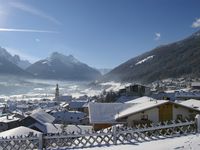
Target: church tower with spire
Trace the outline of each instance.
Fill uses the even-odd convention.
[[[55,100],[58,101],[59,99],[59,89],[58,84],[56,84],[55,95]]]

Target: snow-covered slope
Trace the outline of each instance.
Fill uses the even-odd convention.
[[[199,31],[182,40],[166,45],[161,46],[156,48],[141,55],[133,58],[122,64],[118,66],[105,75],[103,81],[109,81],[111,80],[127,82],[136,82],[149,83],[158,80],[169,78],[177,78],[185,76],[195,77],[199,77],[200,73],[200,66],[199,68],[200,60],[200,31]]]
[[[21,60],[21,58],[17,55],[12,56],[8,51],[7,53],[7,50],[3,48],[0,47],[0,57],[2,57],[8,60],[19,67],[23,69],[25,69],[31,65],[31,63],[27,60]]]
[[[20,63],[22,62],[20,60],[19,57],[17,57],[18,59],[18,61],[14,60],[16,59],[16,56],[13,56],[9,54],[6,50],[0,47],[0,75],[7,75],[22,76],[28,76],[26,77],[30,76],[28,77],[32,76],[17,65],[17,62]]]
[[[152,59],[153,59],[154,55],[150,56],[149,56],[137,62],[135,65],[138,65],[146,62]]]
[[[145,142],[132,144],[120,145],[103,146],[99,147],[86,148],[83,150],[199,150],[200,148],[200,134],[196,134],[194,135],[190,135],[178,137],[163,139],[152,141]],[[76,150],[78,150],[77,148]]]
[[[47,58],[39,61],[27,68],[27,71],[35,75],[35,77],[39,78],[52,79],[56,79],[75,80],[94,80],[100,77],[102,75],[97,70],[92,68],[85,64],[79,61],[71,55],[67,56],[64,55],[57,52],[53,52],[50,57]]]

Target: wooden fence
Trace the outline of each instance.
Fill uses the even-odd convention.
[[[133,143],[148,141],[164,138],[179,136],[181,136],[197,132],[197,126],[195,121],[190,121],[187,120],[183,121],[169,121],[156,124],[144,125],[139,125],[134,128],[130,128],[119,126],[114,126],[111,128],[95,132],[84,131],[84,133],[76,132],[78,133],[63,133],[51,135],[41,135],[39,136],[31,135],[24,137],[9,137],[0,139],[0,149],[10,150],[14,150],[18,149],[20,150],[35,149],[60,149],[81,148],[98,146],[118,144]]]

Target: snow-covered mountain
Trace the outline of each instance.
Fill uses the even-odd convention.
[[[0,75],[7,76],[7,75],[22,76],[31,77],[31,74],[23,70],[22,68],[24,68],[30,63],[27,61],[22,61],[19,56],[15,55],[16,56],[13,56],[9,53],[6,51],[6,49],[0,47]]]
[[[22,69],[25,69],[31,65],[31,63],[27,60],[21,60],[21,58],[17,55],[12,56],[8,51],[7,53],[7,50],[3,48],[0,47],[0,57],[4,58],[8,60]]]
[[[152,50],[141,55],[131,59],[115,68],[107,74],[105,75],[103,80],[113,80],[129,82],[135,81],[136,82],[141,82],[148,83],[157,80],[168,78],[174,78],[186,76],[199,77],[200,73],[200,66],[199,68],[200,60],[200,31],[199,31],[186,38],[180,41],[158,47]]]
[[[39,78],[52,79],[56,79],[75,80],[79,80],[77,81],[84,80],[94,80],[100,77],[101,76],[100,72],[93,68],[92,68],[76,59],[72,55],[66,56],[57,52],[55,52],[51,54],[51,56],[45,59],[38,61],[30,66],[26,70],[31,73],[36,77]]]

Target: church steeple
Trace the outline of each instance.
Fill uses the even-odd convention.
[[[59,99],[59,89],[58,84],[56,84],[55,95],[55,100],[58,101]]]

